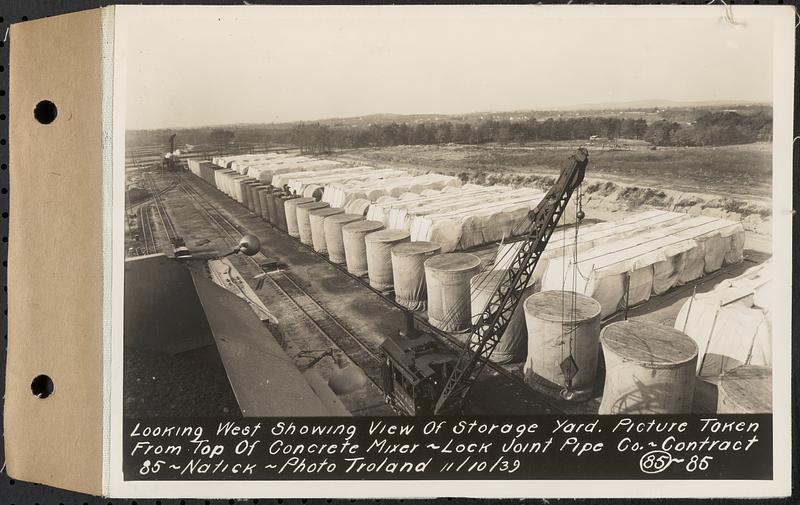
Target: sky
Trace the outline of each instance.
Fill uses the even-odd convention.
[[[571,6],[395,7],[246,7],[128,7],[117,10],[117,68],[124,67],[127,129],[143,129],[247,123],[263,123],[357,116],[376,113],[431,114],[566,108],[574,105],[659,99],[678,101],[772,101],[772,20],[757,11],[738,6],[734,11],[736,24],[724,23],[722,7],[680,8]]]

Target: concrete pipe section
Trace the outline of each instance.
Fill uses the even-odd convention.
[[[428,299],[428,319],[431,324],[445,331],[462,331],[470,327],[470,279],[480,271],[481,259],[473,254],[463,253],[447,253],[435,256],[425,261],[424,265]]]
[[[677,330],[666,326],[639,320],[629,320],[610,324],[603,329],[600,336],[606,367],[606,375],[603,395],[598,414],[685,414],[691,412],[695,383],[695,373],[698,354],[698,347],[694,340]]]
[[[427,294],[425,278],[424,262],[431,257],[440,253],[441,247],[436,243],[424,241],[406,242],[398,244],[391,249],[392,271],[396,302],[405,307],[412,310],[427,310]]]
[[[296,210],[297,216],[297,224],[300,241],[304,244],[308,245],[312,245],[312,233],[309,213],[312,211],[329,207],[329,204],[324,202],[313,201],[308,203],[298,204]]]
[[[296,238],[300,237],[297,218],[297,207],[300,205],[315,202],[314,198],[294,198],[284,202],[286,229],[289,235]]]
[[[529,384],[540,384],[539,377],[559,388],[559,392],[564,399],[579,401],[588,399],[594,389],[597,367],[601,306],[596,300],[582,294],[559,290],[542,292],[531,295],[524,301],[524,312],[527,329],[528,354],[524,370],[526,379]]]
[[[523,304],[524,300],[534,292],[534,288],[531,286],[524,290],[520,303],[515,310],[507,327],[490,357],[491,361],[498,363],[520,362],[525,359],[527,338],[525,319]],[[501,281],[507,274],[507,270],[489,270],[480,273],[470,279],[471,302],[471,312],[473,324],[477,322],[484,309],[498,287]]]
[[[324,223],[327,218],[344,213],[344,209],[327,207],[309,211],[309,216],[311,232],[312,244],[315,251],[320,253],[324,253],[327,251],[324,227]]]
[[[365,236],[370,233],[381,230],[383,226],[382,222],[365,220],[347,224],[342,227],[342,236],[344,248],[346,265],[348,272],[358,276],[362,276],[368,273],[366,250]]]
[[[345,213],[329,217],[324,220],[323,224],[325,235],[325,240],[328,256],[330,261],[337,264],[346,264],[342,227],[348,224],[364,220],[362,215]]]
[[[410,233],[404,230],[383,230],[365,235],[365,242],[369,281],[371,286],[376,289],[383,291],[391,289],[393,285],[393,274],[391,256],[391,251],[393,247],[401,243],[410,241]]]

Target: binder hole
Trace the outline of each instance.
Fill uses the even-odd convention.
[[[57,108],[54,103],[48,100],[41,100],[36,106],[34,110],[34,115],[37,121],[38,121],[42,124],[50,124],[56,119],[57,113]]]
[[[31,388],[33,395],[39,398],[43,399],[49,397],[53,393],[54,389],[54,385],[52,381],[49,376],[45,375],[39,375],[34,378],[31,384]]]

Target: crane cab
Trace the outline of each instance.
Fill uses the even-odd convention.
[[[396,411],[402,414],[411,416],[424,415],[433,415],[436,402],[459,357],[430,333],[420,333],[413,336],[401,334],[395,337],[389,337],[381,344],[382,374],[383,389],[387,403]]]

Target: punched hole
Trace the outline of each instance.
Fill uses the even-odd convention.
[[[55,104],[48,100],[41,100],[36,106],[34,110],[34,116],[36,120],[43,124],[50,124],[57,118],[57,108]]]
[[[45,375],[39,375],[34,378],[31,384],[31,390],[34,396],[43,399],[48,397],[52,394],[54,390],[54,386],[53,382],[49,376]]]

